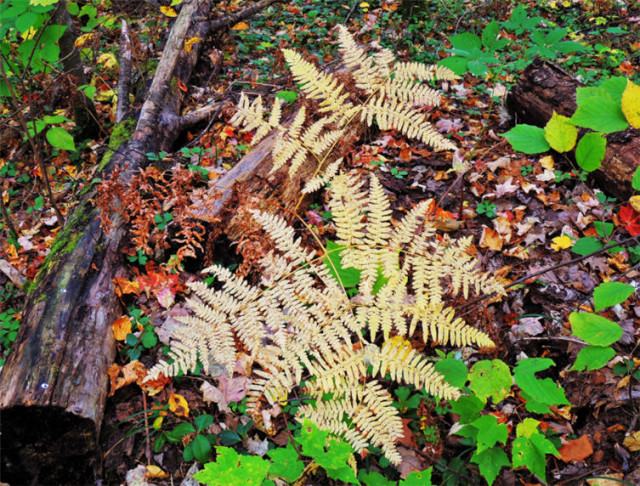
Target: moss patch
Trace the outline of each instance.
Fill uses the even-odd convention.
[[[108,148],[103,157],[98,168],[98,172],[102,171],[107,166],[116,150],[124,143],[128,141],[135,130],[136,122],[134,119],[128,119],[116,124],[113,129],[108,144]]]

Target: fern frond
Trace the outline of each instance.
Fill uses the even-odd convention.
[[[422,85],[411,80],[399,80],[395,78],[386,82],[384,89],[387,96],[404,104],[408,103],[412,105],[417,105],[440,106],[441,96],[441,92],[435,90],[425,85]]]
[[[386,130],[395,129],[411,138],[416,138],[431,146],[436,150],[455,150],[456,146],[449,140],[439,134],[429,123],[424,120],[424,116],[419,112],[412,108],[403,106],[401,102],[386,97],[384,90],[381,90],[379,95],[370,99],[368,103],[363,107],[361,115],[362,121],[366,121],[367,125],[371,126],[375,120],[381,130]]]
[[[325,184],[330,182],[334,177],[337,173],[342,163],[343,159],[344,158],[340,157],[330,164],[327,167],[323,174],[314,177],[307,182],[302,190],[302,194],[308,194],[314,192],[318,190]]]
[[[247,97],[243,92],[239,101],[238,109],[235,115],[230,119],[230,123],[235,126],[239,126],[242,125],[246,131],[252,130],[260,126],[263,122],[264,109],[261,96],[257,96],[251,103]]]
[[[454,80],[460,78],[451,70],[443,66],[435,65],[427,65],[415,62],[398,62],[394,67],[394,73],[396,78],[400,81],[410,80],[429,81],[436,79],[441,80]]]

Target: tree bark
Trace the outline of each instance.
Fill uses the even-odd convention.
[[[108,389],[107,369],[112,364],[116,351],[111,325],[121,312],[112,280],[124,272],[118,247],[126,232],[125,224],[114,215],[115,228],[107,235],[101,230],[98,212],[90,203],[96,192],[90,190],[72,216],[52,247],[52,255],[45,263],[28,297],[20,330],[0,376],[2,428],[0,448],[2,452],[2,480],[14,484],[92,484],[100,464],[97,445]],[[184,56],[183,44],[195,16],[208,14],[208,2],[186,1],[173,27],[162,56],[151,89],[132,138],[118,149],[103,172],[107,174],[116,166],[128,166],[123,175],[124,180],[146,163],[146,153],[157,150],[161,106],[158,101],[168,99],[168,89],[177,63],[182,62],[179,81],[187,83],[200,50],[195,46],[190,56]],[[174,141],[178,134],[165,124],[162,135]]]
[[[584,85],[569,73],[556,65],[538,59],[526,69],[507,97],[507,105],[510,111],[515,114],[517,123],[526,123],[543,127],[551,117],[554,110],[561,115],[570,116],[576,111],[576,89]],[[636,169],[640,164],[640,130],[631,128],[623,131],[607,135],[607,149],[601,168],[593,173],[594,178],[604,191],[623,201],[629,198],[632,194],[631,180]]]

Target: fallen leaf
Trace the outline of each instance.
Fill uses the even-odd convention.
[[[215,386],[210,383],[205,381],[201,384],[200,390],[203,395],[203,401],[207,404],[216,403],[220,412],[225,412],[229,411],[228,402],[225,401],[224,396],[220,390]]]
[[[138,383],[140,386],[148,395],[153,396],[158,394],[164,389],[167,384],[171,382],[171,377],[167,377],[163,374],[160,374],[157,378]]]
[[[125,477],[127,486],[150,486],[146,479],[146,467],[143,465],[138,465],[136,468],[132,469],[127,472]]]
[[[148,478],[156,478],[160,479],[168,477],[169,475],[168,473],[164,471],[159,467],[155,465],[148,465],[146,466],[145,477]]]
[[[243,31],[249,28],[249,24],[247,22],[241,21],[233,26],[232,29],[233,30],[239,31]]]
[[[571,247],[572,245],[572,241],[568,236],[564,235],[557,237],[552,240],[551,247],[554,251],[558,251],[566,249]]]
[[[99,56],[97,60],[98,65],[99,64],[103,64],[103,68],[105,69],[109,69],[113,67],[117,67],[118,66],[118,62],[114,54],[112,53],[104,53]]]
[[[621,100],[621,105],[622,111],[629,124],[635,128],[640,128],[640,86],[636,85],[631,80],[627,80],[627,85],[623,93]]]
[[[117,277],[112,280],[115,285],[115,291],[116,295],[120,297],[125,294],[133,294],[140,295],[140,288],[139,284],[135,281],[131,281],[123,277]]]
[[[117,319],[112,325],[114,336],[117,341],[123,341],[127,338],[125,337],[132,332],[132,323],[129,316],[124,316]]]
[[[175,300],[175,295],[168,286],[166,287],[156,294],[157,299],[159,303],[162,307],[166,309],[170,308],[173,304]]]
[[[178,14],[176,12],[173,8],[165,6],[161,6],[160,9],[160,10],[165,16],[172,17],[177,17]]]
[[[503,241],[499,233],[495,230],[486,226],[483,226],[483,232],[480,239],[479,246],[483,248],[488,248],[494,251],[500,251],[503,245]]]
[[[256,435],[252,438],[248,436],[244,439],[243,444],[248,452],[251,454],[256,455],[261,457],[265,455],[269,448],[269,444],[267,439],[260,440],[258,436]]]
[[[516,183],[512,183],[513,177],[511,177],[501,184],[496,185],[495,192],[496,197],[500,197],[506,194],[509,194],[514,192],[521,186]]]
[[[640,451],[640,430],[638,430],[625,437],[623,444],[629,451],[633,452]]]
[[[106,371],[110,379],[111,386],[109,396],[113,396],[116,390],[132,383],[141,383],[144,378],[146,377],[147,371],[143,364],[137,360],[129,362],[126,366],[120,366],[115,363]]]
[[[193,45],[203,40],[199,37],[193,37],[185,41],[185,48],[186,52],[191,52]]]
[[[554,160],[552,156],[550,155],[546,155],[548,156],[543,157],[540,159],[540,163],[543,168],[547,170],[552,171],[554,170]]]
[[[168,402],[170,411],[172,411],[175,415],[185,417],[185,418],[189,416],[189,407],[187,402],[185,398],[178,394],[172,394],[169,398]]]
[[[399,447],[398,451],[402,459],[401,463],[397,467],[398,470],[402,479],[406,479],[409,474],[414,471],[421,471],[425,470],[427,466],[424,460],[418,456],[412,449],[408,449],[404,447]]]
[[[593,447],[588,435],[584,435],[577,439],[571,440],[561,446],[559,450],[560,458],[565,462],[580,461],[585,459],[593,454]]]
[[[623,482],[623,473],[609,473],[605,476],[601,476],[598,478],[586,479],[587,484],[591,486],[620,486]]]

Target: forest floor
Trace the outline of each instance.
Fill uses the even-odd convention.
[[[122,333],[103,430],[103,484],[136,484],[136,470],[154,484],[176,484],[183,480],[193,464],[182,452],[193,437],[157,438],[203,413],[214,417],[207,430],[222,445],[254,453],[288,443],[294,423],[292,406],[274,418],[275,437],[255,429],[243,413],[248,377],[241,374],[214,387],[205,376],[192,375],[157,383],[153,394],[136,384],[136,361],[148,369],[164,356],[173,317],[185,314],[186,283],[197,280],[203,267],[216,263],[251,274],[250,239],[239,245],[205,236],[194,246],[197,257],[177,258],[175,212],[169,196],[210,187],[250,150],[251,136],[228,124],[241,93],[283,98],[292,112],[298,95],[279,48],[294,48],[325,69],[340,63],[333,27],[343,22],[362,44],[376,43],[393,51],[399,60],[434,63],[450,55],[449,37],[468,31],[480,35],[490,21],[515,22],[512,12],[517,4],[526,5],[528,18],[540,15],[539,28],[567,28],[566,39],[578,41],[589,48],[576,54],[545,53],[534,39],[535,26],[501,24],[501,33],[510,46],[480,61],[480,75],[468,73],[456,81],[436,83],[444,93],[442,105],[428,113],[429,121],[460,148],[455,152],[437,152],[395,131],[368,130],[345,159],[345,169],[378,176],[398,216],[426,198],[437,200],[439,229],[454,238],[472,236],[474,253],[485,270],[510,282],[521,280],[501,301],[478,307],[461,299],[453,304],[459,316],[488,333],[498,346],[480,355],[450,347],[441,350],[471,365],[480,359],[501,359],[512,367],[522,358],[548,358],[552,364],[542,375],[561,386],[569,403],[544,414],[531,414],[517,391],[493,406],[492,413],[512,430],[531,416],[545,424],[562,455],[547,455],[546,477],[549,484],[581,484],[582,478],[609,477],[593,484],[640,484],[640,431],[640,375],[637,342],[640,331],[640,294],[599,313],[622,326],[623,336],[615,345],[615,358],[594,372],[570,370],[584,342],[572,335],[568,316],[575,311],[593,311],[593,292],[602,282],[619,281],[639,287],[640,240],[586,257],[572,251],[576,241],[587,236],[605,245],[640,235],[640,212],[600,190],[593,176],[582,171],[566,154],[550,152],[539,155],[518,154],[501,135],[514,125],[505,105],[507,93],[533,58],[543,55],[591,86],[614,75],[640,81],[640,9],[623,2],[576,1],[570,2],[417,2],[413,10],[403,12],[399,1],[350,2],[294,0],[276,4],[207,42],[205,53],[190,86],[183,86],[192,109],[217,100],[223,102],[215,119],[192,128],[181,138],[174,153],[151,154],[155,159],[142,178],[149,196],[130,199],[131,219],[151,211],[153,223],[135,226],[124,250],[131,276],[118,282],[118,296],[126,310],[113,332]],[[31,163],[14,157],[23,141],[5,137],[0,157],[1,191],[21,234],[16,241],[0,230],[0,258],[26,279],[34,280],[60,227]],[[407,420],[405,477],[409,472],[435,466],[435,484],[484,484],[465,438],[450,433],[456,417],[424,393],[402,387],[393,391]],[[73,155],[63,151],[48,160],[57,200],[66,215],[73,209],[83,188],[93,180],[107,137],[86,143]],[[138,72],[150,72],[170,20],[147,3],[115,1],[105,14],[124,17],[135,23],[133,55]],[[118,29],[101,28],[88,40],[102,60],[94,75],[98,110],[107,133],[113,121],[118,69],[108,61],[118,54]],[[0,272],[0,358],[7,357],[26,299],[23,291]],[[302,218],[324,238],[335,233],[326,200],[317,196]],[[542,481],[525,468],[504,468],[494,484],[538,484]],[[372,456],[359,462],[369,471],[381,471],[390,481],[399,479],[398,473]],[[219,2],[220,13],[240,8],[239,2]],[[462,178],[450,168],[465,162],[470,167]],[[331,484],[319,471],[307,484]],[[53,88],[40,94],[43,105],[54,101]],[[150,463],[171,476],[148,476]],[[179,165],[193,175],[176,175],[170,168]]]

